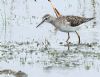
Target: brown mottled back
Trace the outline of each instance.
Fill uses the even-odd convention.
[[[70,22],[71,26],[74,26],[72,27],[80,25],[81,24],[89,21],[95,18],[87,18],[76,16],[65,16],[67,21]]]

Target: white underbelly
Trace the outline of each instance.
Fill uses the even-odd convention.
[[[74,32],[80,29],[80,26],[72,27],[68,25],[69,26],[60,26],[59,29],[60,31],[65,32]]]

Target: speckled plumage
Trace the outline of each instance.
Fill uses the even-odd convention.
[[[72,27],[77,26],[89,21],[95,18],[85,18],[85,17],[79,17],[79,16],[63,16],[63,17],[61,17],[61,18],[65,18],[70,24]],[[60,17],[59,17],[60,18]]]
[[[95,18],[88,18],[76,16],[60,16],[62,17],[57,17],[56,20],[58,22],[66,24],[64,23],[69,22],[70,26],[74,27],[80,25],[93,19]]]
[[[43,23],[43,22],[47,22],[50,23],[58,29],[63,32],[72,32],[80,29],[80,25],[93,19],[95,18],[88,18],[76,16],[63,16],[57,17],[57,18],[52,16],[48,14],[47,14],[45,15],[44,15],[42,19],[44,20],[37,26],[37,27]]]

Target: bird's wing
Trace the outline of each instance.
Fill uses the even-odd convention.
[[[69,22],[72,27],[77,26],[85,22],[84,20],[87,18],[76,16],[67,16],[65,17],[68,22]]]

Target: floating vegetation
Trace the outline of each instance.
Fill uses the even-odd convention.
[[[11,42],[10,44],[10,42],[6,44],[2,44],[1,42],[0,47],[0,51],[1,55],[0,56],[0,62],[4,61],[9,63],[10,62],[14,60],[16,60],[23,65],[27,64],[31,64],[32,65],[37,63],[42,64],[44,69],[48,69],[53,67],[68,68],[75,68],[77,67],[84,66],[84,68],[88,70],[94,65],[95,65],[95,61],[99,61],[100,59],[100,53],[99,53],[100,51],[96,50],[100,45],[99,44],[95,42],[94,43],[80,44],[78,47],[76,44],[72,44],[71,42],[70,46],[71,44],[71,49],[69,50],[62,50],[51,48],[46,47],[48,49],[45,49],[45,45],[45,43],[43,47],[38,50],[37,46],[36,48],[33,42],[29,42],[28,40],[28,43],[24,42],[20,44],[17,42],[13,43]],[[90,62],[94,64],[90,66],[89,64],[86,64]],[[41,48],[41,43],[40,46]]]

